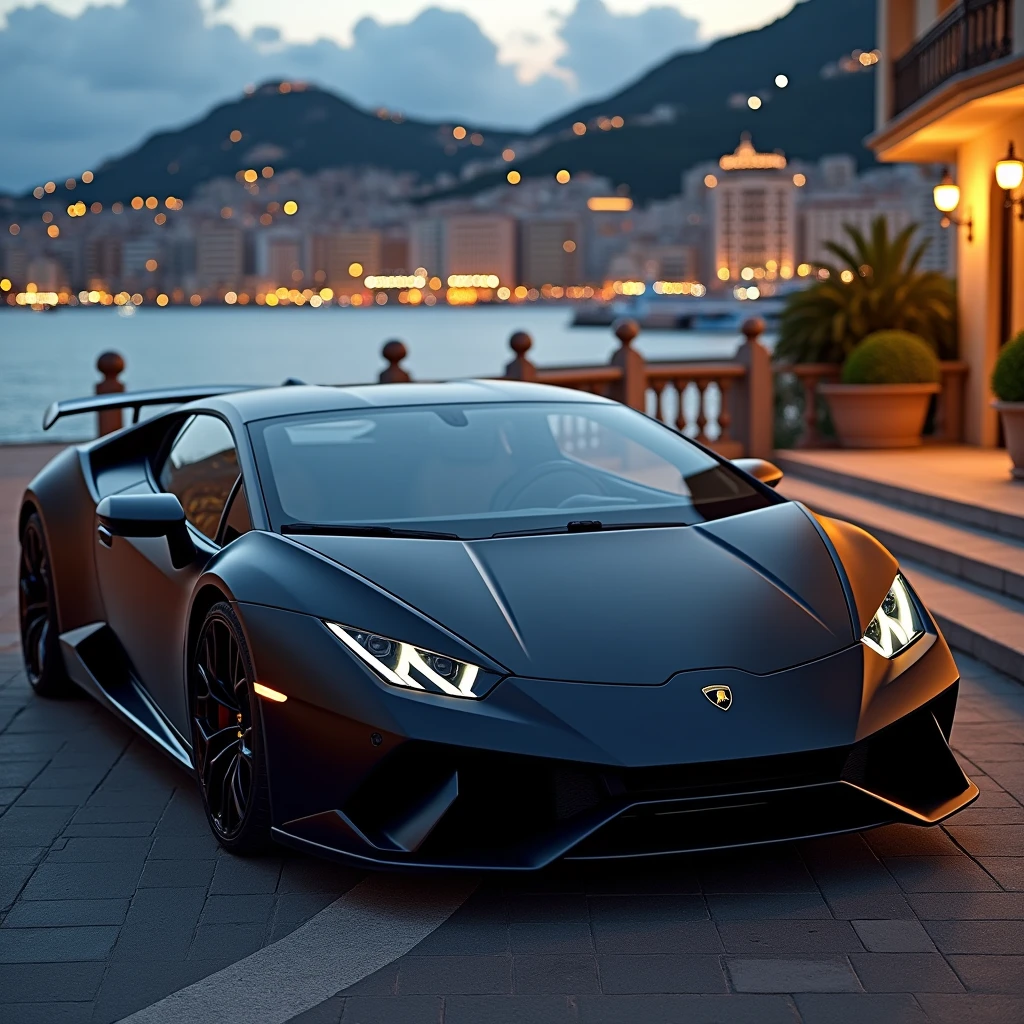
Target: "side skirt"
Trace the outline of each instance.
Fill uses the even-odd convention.
[[[114,633],[105,622],[96,622],[60,635],[61,648],[67,670],[74,682],[190,772],[192,768],[191,755],[175,731],[166,721],[135,675],[128,659]]]

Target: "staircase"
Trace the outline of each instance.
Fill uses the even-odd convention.
[[[789,498],[800,501],[816,512],[849,521],[867,530],[889,548],[939,624],[950,645],[1024,683],[1024,487],[1020,488],[1019,515],[1008,506],[996,507],[982,500],[971,486],[955,497],[930,492],[912,480],[903,485],[865,472],[863,464],[808,456],[800,452],[778,453],[775,461],[787,473],[778,490]]]

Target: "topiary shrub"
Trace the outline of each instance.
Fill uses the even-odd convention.
[[[992,390],[1000,401],[1007,402],[1024,403],[1024,330],[1001,349],[993,371],[991,381]]]
[[[931,347],[919,336],[900,330],[882,330],[869,335],[853,348],[843,364],[841,381],[845,384],[901,384],[938,383],[940,375],[939,361]]]

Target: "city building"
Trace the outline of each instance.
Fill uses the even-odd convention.
[[[196,277],[199,288],[232,288],[242,280],[245,267],[245,247],[242,229],[227,223],[205,222],[200,225],[196,237]]]
[[[87,240],[84,246],[84,261],[85,285],[91,288],[111,288],[120,281],[122,272],[122,239],[115,235],[102,235]]]
[[[439,217],[430,217],[414,220],[409,227],[409,262],[412,267],[426,269],[430,275],[439,275],[444,272],[445,262],[445,241],[444,220]]]
[[[746,279],[744,272],[758,270],[791,277],[794,269],[796,242],[796,194],[799,178],[787,169],[787,159],[782,153],[758,153],[749,136],[745,134],[735,152],[721,157],[717,173],[706,175],[705,184],[711,191],[711,209],[714,262],[718,281],[727,284]]]
[[[314,235],[311,241],[312,263],[315,278],[319,283],[324,281],[335,290],[348,290],[361,285],[363,276],[380,274],[384,268],[382,235],[378,230],[344,231]]]
[[[283,287],[292,288],[301,285],[305,278],[303,254],[304,247],[301,237],[290,235],[275,235],[265,239],[262,265],[260,269],[260,276],[265,279],[271,288]]]
[[[516,284],[516,221],[510,217],[499,215],[470,214],[445,217],[444,228],[444,276],[496,276],[500,284],[512,287]]]
[[[996,445],[999,436],[997,416],[991,405],[990,374],[1001,345],[1024,327],[1024,224],[1018,219],[1021,165],[1008,159],[1012,143],[1018,156],[1024,152],[1024,0],[879,0],[879,44],[883,54],[877,101],[877,126],[869,144],[881,161],[947,165],[956,186],[936,196],[947,214],[948,232],[956,237],[960,322],[960,355],[969,364],[965,402],[965,438],[973,444]],[[933,222],[942,215],[933,209]],[[1018,186],[1005,190],[1000,183]]]
[[[574,285],[581,281],[582,248],[580,223],[573,219],[530,219],[520,223],[519,252],[520,271],[516,283],[531,288],[540,288],[544,285],[567,286]]]

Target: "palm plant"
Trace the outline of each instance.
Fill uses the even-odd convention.
[[[932,345],[941,359],[956,357],[956,303],[954,283],[938,272],[917,269],[930,241],[926,240],[910,250],[917,225],[910,225],[890,239],[887,221],[882,215],[874,220],[869,237],[851,225],[843,226],[850,244],[830,243],[825,247],[841,262],[816,264],[821,280],[789,297],[781,317],[779,340],[775,349],[775,358],[786,363],[827,362],[842,363],[852,348],[866,336],[878,330],[896,329],[918,334]]]

